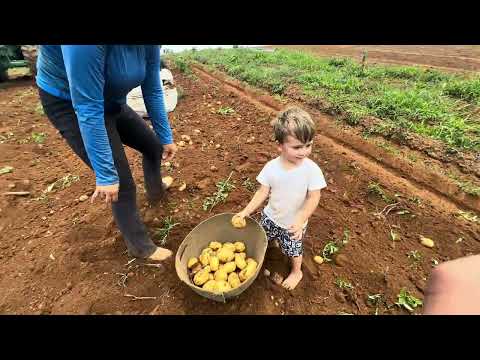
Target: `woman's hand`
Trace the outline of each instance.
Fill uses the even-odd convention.
[[[105,202],[108,204],[112,202],[116,202],[118,199],[119,184],[115,184],[111,185],[107,185],[101,186],[102,185],[97,185],[94,193],[91,198],[91,203],[93,203],[98,196],[103,197],[105,198]]]
[[[173,143],[171,144],[165,144],[163,145],[163,149],[162,160],[167,161],[169,161],[173,159],[177,151],[177,146]]]

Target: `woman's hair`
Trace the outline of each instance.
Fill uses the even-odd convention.
[[[302,109],[296,106],[289,106],[278,114],[273,124],[275,140],[281,144],[285,142],[288,135],[292,136],[305,144],[313,140],[315,133],[315,124],[308,113]]]

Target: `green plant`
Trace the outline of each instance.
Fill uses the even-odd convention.
[[[329,241],[325,246],[322,252],[322,256],[324,260],[328,262],[332,261],[332,260],[331,256],[338,252],[340,249],[340,247],[333,241]]]
[[[173,218],[171,217],[167,217],[163,219],[163,223],[161,228],[156,228],[154,232],[153,237],[156,241],[157,239],[162,247],[164,244],[165,246],[166,240],[170,232],[175,226],[179,225],[179,223],[174,223]]]
[[[378,183],[374,182],[369,182],[367,190],[369,194],[371,194],[377,196],[381,198],[387,203],[393,203],[393,199],[392,199],[388,196],[386,194],[382,187]]]
[[[40,201],[46,201],[49,193],[54,191],[55,190],[61,190],[65,189],[69,187],[74,183],[80,180],[78,175],[72,175],[70,173],[59,179],[47,186],[47,187],[42,193],[39,197],[38,197],[33,200]]]
[[[40,133],[32,132],[31,136],[34,142],[37,143],[44,143],[45,140],[47,136],[44,132]]]
[[[423,301],[417,298],[412,295],[404,288],[403,287],[398,295],[398,301],[394,304],[400,307],[403,307],[409,311],[409,312],[413,312],[415,308],[416,308],[423,305]]]
[[[345,289],[349,290],[353,290],[354,287],[353,286],[351,283],[343,279],[339,278],[338,277],[335,281],[335,283],[341,290],[345,290]]]
[[[229,115],[235,113],[235,110],[229,107],[220,107],[217,111],[218,114],[225,115]]]
[[[216,185],[218,190],[211,196],[206,198],[203,203],[202,207],[204,211],[211,211],[217,205],[222,202],[225,202],[228,197],[229,193],[236,187],[229,182],[233,172],[231,172],[229,176],[226,180],[219,181]]]
[[[367,297],[367,301],[369,305],[375,307],[375,315],[378,315],[378,311],[381,304],[385,304],[385,299],[383,294],[379,293],[380,294],[368,295]]]
[[[457,217],[462,218],[468,221],[478,223],[476,222],[480,222],[480,220],[477,215],[471,212],[459,211],[458,212],[456,215]]]
[[[416,263],[422,260],[422,254],[417,250],[411,250],[407,255],[407,257],[413,261],[413,263]]]
[[[251,178],[247,178],[242,184],[249,192],[254,193],[256,192],[256,187],[254,183],[249,179]]]

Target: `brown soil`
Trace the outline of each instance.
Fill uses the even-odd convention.
[[[368,52],[368,63],[373,64],[377,63],[386,64],[415,65],[436,68],[449,71],[480,71],[480,46],[476,45],[467,46],[467,45],[377,45],[312,45],[308,46],[302,45],[283,45],[278,47],[283,47],[310,52],[320,56],[330,57],[335,56],[344,56],[353,57],[359,60],[362,58],[364,50]]]
[[[401,288],[405,287],[416,297],[421,298],[432,267],[432,259],[442,261],[480,252],[478,224],[453,217],[462,204],[446,192],[441,193],[406,175],[413,169],[391,166],[338,140],[333,129],[325,132],[323,126],[328,119],[323,113],[313,113],[319,131],[312,156],[325,173],[329,186],[323,193],[320,205],[311,219],[305,242],[304,278],[296,290],[289,292],[274,284],[261,273],[253,285],[237,298],[224,304],[212,302],[197,295],[178,280],[172,260],[158,267],[149,266],[126,255],[123,241],[105,205],[78,201],[81,195],[93,193],[94,176],[70,150],[45,117],[37,113],[38,96],[33,83],[19,81],[0,89],[0,130],[4,143],[0,144],[0,168],[11,164],[15,171],[0,176],[0,191],[31,191],[30,197],[0,196],[0,313],[109,314],[333,314],[341,312],[360,314],[374,313],[375,309],[368,306],[366,295],[384,293],[388,304],[393,305]],[[181,223],[170,232],[166,246],[175,251],[185,236],[197,224],[213,214],[202,211],[202,200],[214,192],[216,182],[227,177],[232,170],[236,187],[225,203],[215,207],[212,213],[240,210],[252,196],[242,184],[246,178],[254,179],[264,164],[277,155],[269,124],[276,109],[282,106],[270,97],[227,84],[197,69],[195,77],[175,73],[175,79],[185,94],[170,117],[175,137],[179,141],[181,135],[189,135],[194,143],[179,150],[172,171],[164,171],[176,179],[167,203],[152,209],[146,206],[141,169],[141,157],[129,148],[127,152],[137,184],[139,204],[146,223],[153,232],[166,215]],[[341,251],[342,259],[319,265],[313,262],[313,256],[319,254],[328,241],[341,240],[346,229],[350,230],[349,242]],[[68,173],[79,175],[81,180],[63,190],[54,190],[44,201],[34,201],[47,186]],[[377,181],[389,196],[398,195],[396,207],[386,215],[376,215],[388,206],[381,198],[368,193],[368,184]],[[268,251],[264,267],[283,276],[287,275],[288,263],[275,248]],[[18,143],[30,136],[32,131],[48,134],[43,146],[33,143]],[[423,248],[418,241],[420,235],[432,238],[436,245],[433,249]],[[340,290],[334,282],[339,277],[352,283],[354,290]],[[379,308],[381,314],[408,314],[397,306]],[[415,265],[406,255],[416,249],[424,255]],[[216,112],[221,105],[236,109],[234,114],[223,116]],[[399,235],[399,241],[391,242],[390,230]],[[181,192],[177,189],[184,180],[188,188]],[[124,295],[154,298],[138,300]],[[213,164],[218,170],[213,172],[209,169]],[[345,129],[345,136],[354,136]],[[410,213],[397,214],[400,209]],[[194,129],[202,130],[195,136]],[[410,201],[415,196],[421,201]]]

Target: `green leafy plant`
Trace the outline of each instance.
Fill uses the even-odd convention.
[[[383,304],[385,304],[385,301],[384,294],[378,293],[380,294],[368,295],[367,297],[367,301],[369,305],[375,307],[375,315],[378,315],[379,307]]]
[[[247,178],[242,184],[249,192],[254,193],[256,192],[256,187],[254,183],[249,179],[251,178]]]
[[[163,223],[161,228],[156,228],[154,232],[153,237],[154,239],[159,241],[160,245],[164,245],[169,234],[172,229],[176,226],[180,224],[181,223],[174,223],[173,219],[171,216],[163,219]]]
[[[206,198],[203,203],[202,207],[204,211],[211,211],[217,204],[225,202],[229,194],[235,187],[230,181],[231,177],[233,173],[232,171],[229,176],[226,180],[219,181],[216,185],[218,190],[211,196]]]
[[[353,286],[351,283],[343,279],[339,278],[338,277],[335,281],[335,283],[340,289],[345,290],[353,290],[354,287]]]
[[[322,252],[322,256],[324,260],[328,262],[332,261],[332,259],[331,257],[340,250],[340,248],[336,242],[332,241],[329,241],[325,246]]]
[[[47,136],[44,132],[40,133],[32,132],[31,136],[34,142],[39,144],[44,143],[45,140]]]
[[[233,108],[229,107],[220,107],[217,111],[218,114],[225,115],[229,115],[235,113],[235,110]]]
[[[406,309],[410,312],[413,312],[417,307],[422,306],[423,306],[423,301],[417,298],[412,295],[404,288],[403,287],[398,295],[398,299],[396,303],[395,304],[400,307],[404,307]]]
[[[393,203],[393,201],[385,192],[382,187],[378,183],[374,182],[369,182],[367,190],[369,194],[371,194],[377,196],[381,198],[387,203]]]

